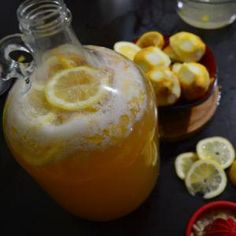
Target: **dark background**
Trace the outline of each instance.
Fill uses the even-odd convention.
[[[222,98],[215,116],[205,129],[193,137],[181,142],[169,144],[161,143],[160,151],[161,159],[161,171],[159,179],[155,188],[149,199],[137,210],[131,214],[121,219],[106,223],[96,223],[83,220],[68,213],[57,205],[14,160],[8,150],[3,137],[2,128],[0,130],[0,236],[34,236],[65,235],[70,236],[115,235],[136,235],[179,236],[184,235],[185,227],[189,218],[196,209],[207,202],[199,196],[193,197],[188,194],[182,182],[176,177],[173,164],[176,154],[187,151],[193,151],[198,140],[205,137],[218,135],[228,138],[236,147],[236,33],[236,24],[214,31],[198,30],[182,22],[175,12],[175,0],[69,0],[65,1],[73,13],[73,27],[80,40],[84,44],[95,44],[110,47],[118,40],[132,40],[145,31],[150,30],[159,30],[165,34],[170,34],[182,30],[190,31],[198,34],[213,50],[217,59],[219,72],[219,82],[222,87]],[[1,1],[0,14],[0,38],[19,31],[15,13],[17,6],[21,1],[13,0]],[[229,183],[225,192],[215,199],[236,200],[236,189]],[[5,98],[3,95],[0,99],[0,106],[1,118]]]

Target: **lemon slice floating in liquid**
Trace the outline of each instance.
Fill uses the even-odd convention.
[[[93,68],[86,66],[80,66],[70,69],[64,70],[55,74],[49,81],[46,86],[45,94],[48,101],[51,105],[65,110],[72,111],[77,111],[83,109],[90,108],[99,103],[104,96],[108,92],[105,88],[109,83],[111,77],[111,73],[103,70]]]
[[[196,149],[197,149],[197,153],[200,159],[206,160],[206,159],[215,161],[224,169],[228,168],[233,162],[235,158],[235,151],[233,145],[226,139],[222,137],[210,137],[212,138],[207,138],[202,140],[198,142]]]
[[[187,174],[185,181],[186,186],[190,194],[194,195],[197,193],[201,193],[205,199],[209,199],[217,196],[223,192],[227,184],[227,180],[226,175],[224,171],[217,162],[209,160],[197,160],[191,167]]]

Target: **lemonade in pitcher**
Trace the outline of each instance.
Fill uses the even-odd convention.
[[[157,112],[152,89],[134,64],[112,50],[96,46],[82,47],[70,27],[71,14],[62,1],[42,1],[30,0],[23,3],[18,9],[18,17],[24,41],[31,50],[34,58],[35,68],[30,77],[30,86],[26,91],[24,80],[17,80],[9,93],[4,110],[4,129],[7,142],[16,159],[27,171],[62,207],[83,218],[94,220],[111,220],[127,214],[137,208],[149,195],[155,184],[158,173],[159,156],[156,141]]]

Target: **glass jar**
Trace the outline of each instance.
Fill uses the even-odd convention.
[[[103,47],[93,46],[82,47],[70,26],[71,14],[62,1],[58,0],[28,0],[20,5],[17,12],[20,28],[23,33],[23,40],[32,53],[35,65],[34,71],[29,77],[30,87],[25,90],[25,80],[18,79],[10,91],[5,105],[4,116],[4,131],[7,142],[14,156],[20,165],[63,207],[73,213],[87,219],[103,221],[118,218],[136,209],[149,195],[155,184],[158,173],[159,156],[156,141],[157,113],[153,91],[150,85],[133,63],[111,50]]]
[[[224,26],[228,25],[234,22],[236,18],[236,0],[177,0],[177,11],[180,17],[187,23],[191,25],[199,28],[208,29],[213,29],[220,28]]]

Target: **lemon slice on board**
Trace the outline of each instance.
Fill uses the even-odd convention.
[[[224,169],[228,168],[233,162],[235,158],[235,151],[233,145],[226,139],[222,137],[211,137],[202,140],[198,142],[196,149],[197,149],[197,153],[200,159],[206,160],[207,159],[216,161],[220,166]]]
[[[223,192],[227,184],[227,180],[226,175],[224,171],[217,162],[216,162],[209,160],[197,160],[191,167],[187,174],[185,181],[186,186],[188,190],[191,195],[194,195],[198,193],[201,193],[205,199],[209,199],[217,196]]]
[[[177,176],[181,179],[184,180],[189,170],[195,161],[196,162],[198,159],[198,157],[196,153],[192,152],[187,152],[178,155],[175,161],[175,168]]]
[[[141,49],[140,47],[133,43],[124,41],[119,41],[114,44],[114,50],[124,56],[131,60],[133,60],[135,56]]]
[[[81,66],[70,69],[64,70],[61,72],[57,73],[51,78],[50,78],[48,83],[47,83],[45,92],[47,100],[51,105],[65,110],[72,111],[77,111],[83,109],[90,108],[99,103],[101,100],[107,93],[106,87],[109,83],[112,74],[106,71],[93,68],[86,66]]]
[[[150,31],[145,33],[137,40],[136,44],[142,48],[149,47],[149,46],[153,46],[161,48],[163,47],[165,42],[162,34],[156,31]]]

